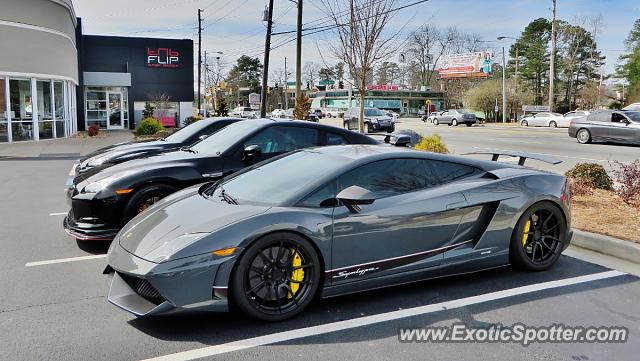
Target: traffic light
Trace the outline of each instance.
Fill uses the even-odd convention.
[[[344,89],[344,83],[341,79],[338,84],[339,89]]]
[[[308,81],[307,84],[306,88],[309,89],[310,89],[310,84]]]
[[[276,92],[279,88],[279,84],[276,82],[274,87],[276,90]]]

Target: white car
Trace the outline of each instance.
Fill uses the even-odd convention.
[[[621,109],[624,111],[640,111],[640,103],[633,103],[629,105]]]
[[[287,117],[286,110],[282,109],[276,109],[272,111],[271,116],[273,118],[285,118]]]
[[[565,119],[563,115],[558,113],[544,112],[533,115],[524,117],[519,124],[522,126],[551,127],[551,128],[560,127],[566,127],[568,128],[570,124],[570,120]]]
[[[247,107],[235,107],[229,114],[230,116],[234,116],[238,117],[247,118],[251,117],[254,112],[253,108]]]
[[[343,117],[345,111],[334,108],[326,108],[324,111],[325,115],[329,118],[338,118]]]
[[[570,124],[572,120],[582,118],[587,116],[592,113],[588,111],[572,111],[570,112],[566,113],[565,112],[564,117],[568,122]]]

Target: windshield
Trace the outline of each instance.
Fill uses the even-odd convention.
[[[180,143],[184,142],[189,138],[203,129],[212,124],[212,123],[207,121],[201,120],[202,121],[197,121],[187,126],[180,129],[174,133],[165,138],[166,140],[173,143]]]
[[[365,108],[364,113],[365,116],[380,116],[384,115],[384,113],[378,109],[374,108]]]
[[[192,146],[191,149],[199,153],[218,155],[225,151],[245,136],[257,129],[256,125],[252,122],[236,122],[224,128]]]
[[[636,122],[640,122],[640,111],[626,111],[623,113],[633,121]]]
[[[211,195],[214,199],[219,199],[223,188],[226,195],[230,196],[240,204],[247,203],[269,205],[278,205],[296,195],[310,184],[343,165],[347,159],[342,157],[323,154],[311,154],[314,150],[307,150],[293,153],[240,174],[217,186]],[[265,183],[265,179],[270,180]]]

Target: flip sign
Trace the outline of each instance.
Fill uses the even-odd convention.
[[[149,67],[158,68],[179,68],[181,65],[180,56],[180,52],[176,50],[169,48],[146,48],[145,61],[145,66]]]

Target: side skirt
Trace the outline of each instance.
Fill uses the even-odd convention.
[[[507,266],[504,254],[496,254],[477,259],[473,261],[467,261],[456,263],[443,264],[438,266],[399,274],[395,274],[338,285],[325,287],[322,291],[321,297],[326,298],[388,287],[427,280],[447,277],[477,272]]]

